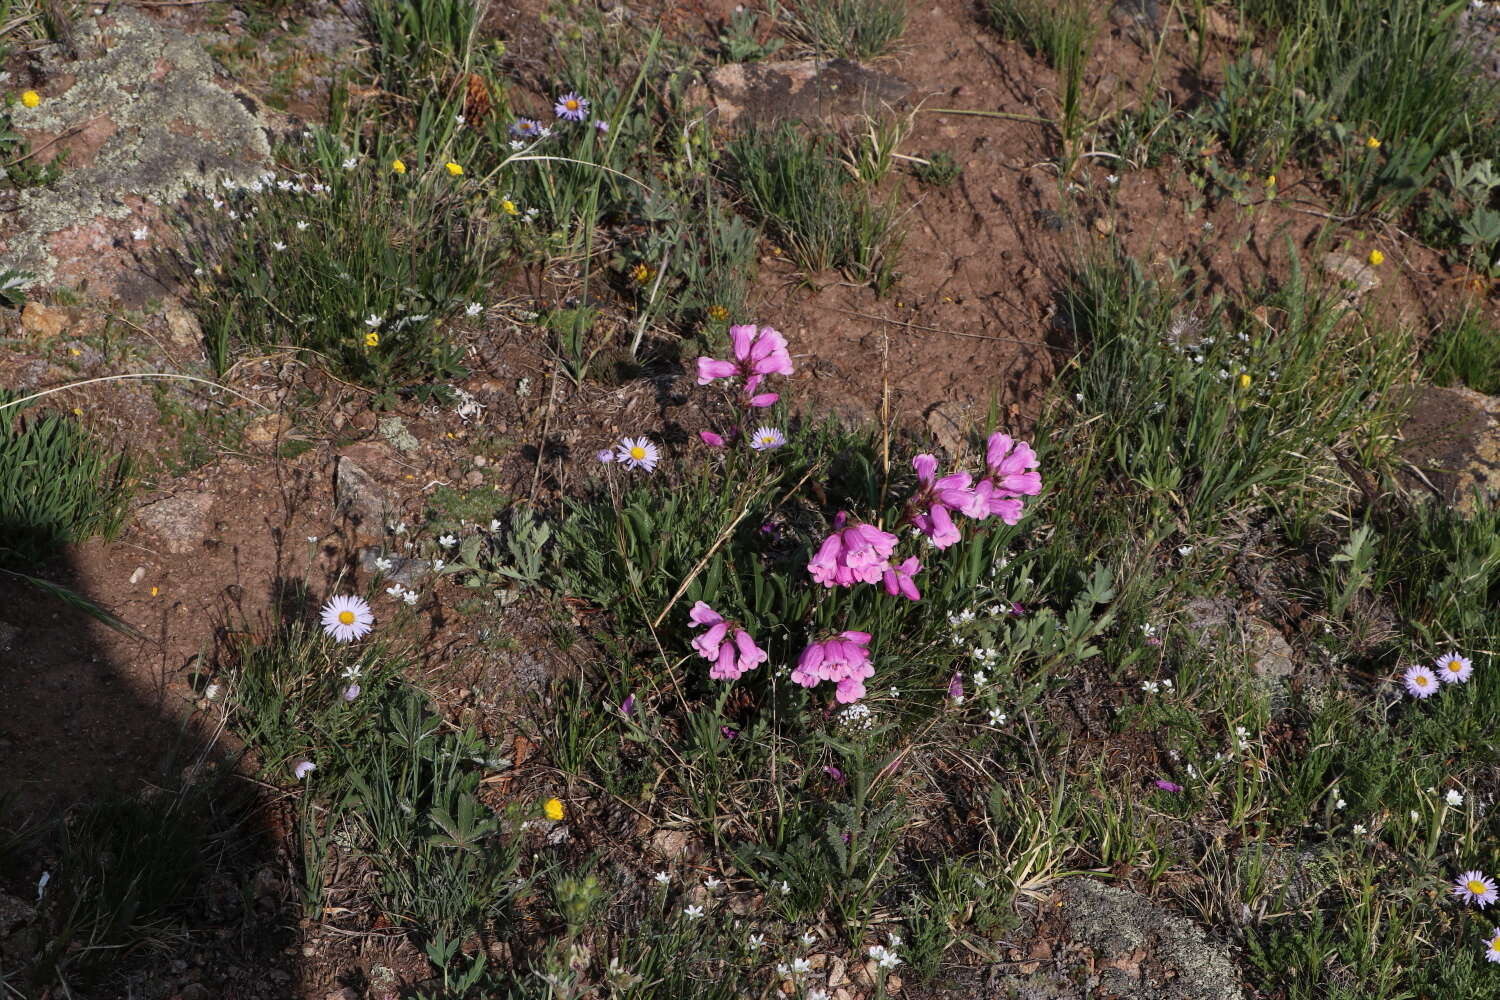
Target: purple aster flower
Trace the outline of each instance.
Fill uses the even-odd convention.
[[[611,463],[616,461],[616,453],[611,449],[602,449],[596,453],[596,459],[602,463]]]
[[[620,713],[627,717],[633,716],[635,712],[636,700],[635,695],[632,693],[625,698],[619,707]]]
[[[292,770],[295,777],[299,780],[305,779],[310,773],[316,769],[316,765],[312,762],[307,760],[301,760],[293,766]]]
[[[1456,653],[1447,653],[1437,658],[1435,662],[1436,672],[1441,681],[1448,683],[1466,683],[1472,675],[1473,669],[1471,660]]]
[[[755,450],[770,450],[784,445],[786,440],[783,434],[779,429],[768,426],[761,426],[755,430],[750,439],[750,447]]]
[[[823,768],[823,772],[835,782],[840,785],[844,784],[846,780],[845,776],[841,769],[832,765],[828,765]]]
[[[342,690],[341,696],[345,702],[352,702],[358,698],[362,690],[358,683],[352,683]]]
[[[1439,683],[1437,677],[1431,669],[1425,666],[1417,665],[1408,668],[1403,675],[1403,683],[1409,694],[1418,699],[1426,699],[1438,691]]]
[[[593,124],[594,127],[599,134],[607,134],[610,128],[609,123],[603,120],[596,119]]]
[[[510,125],[509,132],[513,137],[523,139],[531,139],[540,138],[542,133],[542,127],[538,120],[522,117]]]
[[[568,92],[556,100],[554,107],[554,111],[557,117],[568,121],[581,122],[587,117],[590,102],[574,92]]]
[[[1452,889],[1452,894],[1466,903],[1471,903],[1482,909],[1486,906],[1494,903],[1500,896],[1496,883],[1492,878],[1477,870],[1465,871],[1456,881]]]

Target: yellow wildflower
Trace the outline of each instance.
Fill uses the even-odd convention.
[[[462,166],[455,162],[450,161],[446,163],[446,169],[450,175],[455,177],[462,176],[464,171]]]
[[[563,820],[565,813],[563,804],[558,798],[554,797],[548,799],[543,806],[544,814],[548,820],[556,821]]]
[[[1381,145],[1381,141],[1376,137],[1372,135],[1366,141],[1366,146],[1370,149],[1378,149]]]
[[[710,319],[718,322],[722,322],[728,318],[728,312],[727,308],[721,305],[716,304],[711,306],[707,309],[707,314]]]
[[[643,262],[637,264],[630,272],[631,277],[639,284],[644,285],[650,280],[653,274],[652,269]]]
[[[41,98],[39,94],[32,90],[27,90],[22,93],[20,100],[22,104],[27,108],[36,108],[41,103]]]
[[[507,197],[501,199],[500,206],[503,212],[509,215],[514,216],[519,214],[519,210],[514,201]]]
[[[1277,184],[1277,176],[1273,173],[1268,176],[1266,180],[1266,186],[1273,187]]]
[[[1252,377],[1247,373],[1241,373],[1238,378],[1238,384],[1240,389],[1248,389],[1252,383]]]
[[[1383,253],[1378,248],[1370,251],[1368,257],[1368,261],[1371,266],[1378,266],[1383,263],[1385,258]]]
[[[391,166],[392,171],[399,175],[404,175],[407,170],[406,166],[402,160],[397,158],[392,161]]]
[[[379,334],[374,331],[370,331],[365,336],[365,347],[370,348],[378,346],[380,342]]]

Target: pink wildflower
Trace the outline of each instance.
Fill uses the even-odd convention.
[[[1179,793],[1183,791],[1183,786],[1170,781],[1162,779],[1153,782],[1153,786],[1158,789],[1171,793]]]
[[[1016,441],[1008,435],[997,432],[988,438],[986,461],[988,474],[974,489],[985,512],[976,515],[981,518],[988,515],[995,515],[1008,524],[1017,524],[1023,511],[1022,496],[1033,496],[1040,493],[1041,481],[1039,473],[1033,471],[1040,463],[1029,443]]]
[[[708,626],[708,630],[697,636],[691,643],[699,655],[714,664],[709,673],[711,679],[733,681],[766,660],[768,655],[756,645],[752,638],[744,629],[734,626],[704,602],[698,600],[690,611],[690,618],[697,625]]]
[[[978,496],[972,487],[972,477],[967,473],[957,473],[937,478],[937,458],[930,454],[920,454],[913,458],[912,464],[917,473],[919,488],[909,503],[908,521],[929,538],[933,545],[941,550],[960,540],[960,534],[952,522],[951,512],[957,511],[981,518],[989,515],[986,499]]]
[[[714,448],[723,448],[725,445],[725,439],[720,435],[711,431],[704,430],[699,432],[700,439],[708,446]]]
[[[913,601],[920,600],[921,595],[912,579],[921,569],[919,560],[915,557],[910,557],[898,565],[888,565],[883,574],[883,582],[887,593],[893,596],[899,594]]]
[[[835,520],[834,531],[824,541],[807,567],[813,579],[826,587],[851,586],[856,582],[874,583],[881,580],[889,565],[889,558],[898,541],[896,536],[869,524],[858,523],[845,527],[846,513],[840,512]]]
[[[962,704],[964,697],[964,690],[961,672],[955,672],[949,680],[947,693],[949,698],[957,704]]]
[[[792,375],[793,369],[785,338],[770,326],[757,328],[754,324],[730,326],[729,333],[734,362],[702,357],[698,358],[698,383],[704,386],[714,379],[741,376],[748,380],[772,374]]]
[[[870,633],[846,630],[837,637],[810,644],[800,655],[791,676],[793,682],[810,689],[823,681],[831,681],[836,683],[835,699],[842,704],[852,703],[865,695],[864,680],[874,675],[867,648]]]

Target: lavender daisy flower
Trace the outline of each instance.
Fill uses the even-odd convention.
[[[1493,963],[1500,963],[1500,927],[1492,928],[1487,944],[1485,955],[1486,960]]]
[[[1436,673],[1441,680],[1446,683],[1465,683],[1470,679],[1473,669],[1471,660],[1456,653],[1447,653],[1437,658],[1435,662]]]
[[[644,436],[636,439],[624,438],[616,448],[616,460],[622,462],[630,469],[641,468],[648,472],[653,472],[659,460],[659,452],[657,446]]]
[[[556,100],[554,107],[554,112],[558,118],[575,122],[583,122],[587,116],[590,102],[574,92],[568,92]]]
[[[533,139],[541,137],[542,129],[541,123],[534,119],[522,117],[509,126],[509,134],[518,139]]]
[[[616,455],[612,449],[602,449],[596,453],[596,459],[602,463],[611,463],[616,461]]]
[[[778,429],[768,426],[763,426],[756,429],[750,438],[750,447],[755,450],[770,450],[784,445],[786,440],[782,432]]]
[[[358,698],[362,690],[358,683],[352,683],[342,690],[342,699],[347,702],[352,702]]]
[[[610,126],[608,122],[597,118],[593,124],[593,126],[599,134],[604,134],[608,133]]]
[[[316,769],[316,765],[312,762],[307,760],[301,760],[293,766],[292,770],[295,777],[299,780],[305,779],[310,773]]]
[[[1480,871],[1472,870],[1463,873],[1456,881],[1452,890],[1453,895],[1466,903],[1472,903],[1482,909],[1500,899],[1500,893],[1494,880]]]
[[[1417,665],[1408,668],[1403,675],[1403,683],[1409,694],[1418,699],[1426,699],[1438,690],[1439,683],[1436,676],[1431,669],[1425,666]]]

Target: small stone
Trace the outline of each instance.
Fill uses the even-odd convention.
[[[927,427],[934,437],[939,447],[951,458],[957,458],[963,454],[966,449],[966,436],[970,423],[968,409],[954,402],[941,402],[928,409],[925,416]]]
[[[395,448],[402,453],[413,453],[420,447],[420,442],[407,428],[399,416],[392,415],[381,418],[377,426],[378,433]]]
[[[390,568],[382,572],[382,579],[391,583],[398,583],[405,587],[414,588],[431,570],[431,564],[425,560],[402,557],[393,553],[387,553],[378,547],[363,547],[359,553],[360,569],[371,577],[381,571],[376,561],[383,558],[389,561]]]
[[[1379,287],[1381,280],[1367,260],[1346,253],[1330,252],[1322,257],[1322,267],[1347,287],[1352,297],[1357,298]]]
[[[1097,234],[1101,236],[1109,236],[1114,232],[1115,226],[1113,219],[1101,216],[1095,218],[1092,225]]]
[[[204,335],[196,316],[179,302],[173,301],[167,304],[164,311],[168,334],[168,341],[174,349],[195,355],[202,351]]]
[[[475,455],[472,460],[474,465],[481,468],[487,466],[487,460],[485,456],[481,455]]]
[[[35,908],[24,901],[6,893],[0,892],[0,937],[7,935],[15,928],[32,920],[35,915]]]
[[[887,992],[897,992],[902,989],[903,981],[899,975],[892,973],[886,978],[886,986]]]
[[[467,485],[474,486],[478,486],[482,485],[484,481],[484,477],[483,473],[476,469],[466,473],[464,477],[464,481]]]
[[[844,59],[822,60],[820,59],[726,64],[709,73],[707,86],[716,107],[719,124],[728,127],[743,119],[743,124],[762,126],[785,120],[822,121],[841,118],[852,120],[862,114],[874,114],[888,107],[899,110],[906,106],[915,89],[909,82]]]
[[[246,443],[257,447],[269,447],[291,427],[290,417],[280,413],[269,413],[257,417],[246,425],[243,434]]]
[[[681,830],[662,829],[657,831],[652,838],[652,848],[663,857],[669,860],[677,860],[687,857],[690,837],[687,831]]]
[[[17,627],[6,622],[0,620],[0,651],[9,650],[13,642],[20,634],[21,630]]]
[[[186,554],[197,549],[208,534],[212,524],[210,513],[215,499],[213,494],[205,492],[187,492],[148,504],[139,510],[137,517],[142,525],[161,539],[167,552],[174,554]]]
[[[25,330],[37,337],[51,339],[60,336],[69,325],[70,317],[65,311],[36,302],[28,302],[22,310],[21,323]]]
[[[146,573],[146,569],[142,566],[138,566],[133,572],[129,578],[129,583],[132,585],[138,584],[144,577]]]
[[[367,471],[347,456],[339,456],[335,468],[335,503],[340,513],[349,519],[360,535],[371,538],[379,538],[383,536],[385,512],[393,507],[384,490]]]

